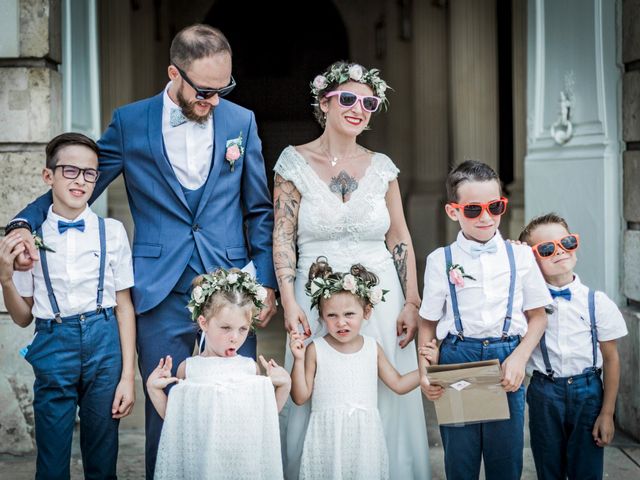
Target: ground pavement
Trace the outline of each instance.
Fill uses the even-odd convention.
[[[120,429],[120,441],[118,471],[118,477],[123,480],[144,478],[144,403],[141,383],[138,378],[137,387],[137,401],[133,414],[122,421]],[[605,449],[605,478],[616,480],[625,480],[640,477],[640,444],[632,440],[621,432],[617,432],[613,444]],[[282,316],[273,319],[269,327],[259,332],[259,352],[269,358],[273,358],[282,364],[284,355],[285,335],[282,325]],[[430,457],[433,480],[444,479],[443,450],[432,403],[425,400],[425,408],[430,447]],[[0,453],[0,479],[13,480],[26,480],[35,478],[35,455],[17,457]],[[72,479],[82,479],[82,464],[79,446],[79,435],[76,428],[72,456]],[[535,479],[535,470],[528,442],[527,428],[525,431],[525,447],[523,480]]]

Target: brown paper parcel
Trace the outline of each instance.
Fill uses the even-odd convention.
[[[510,419],[510,414],[506,393],[500,384],[501,376],[500,364],[498,359],[491,360],[456,364],[427,366],[427,376],[430,383],[443,386],[445,391],[442,397],[434,402],[439,425],[464,424]]]

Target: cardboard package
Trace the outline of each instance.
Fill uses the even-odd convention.
[[[445,388],[445,393],[441,398],[434,402],[439,425],[456,425],[509,419],[510,415],[506,393],[500,384],[501,374],[499,360],[493,360],[455,364],[431,366],[427,367],[427,377],[431,384],[440,385]]]

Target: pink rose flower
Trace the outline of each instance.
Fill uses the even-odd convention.
[[[238,145],[232,145],[227,148],[226,153],[226,159],[231,162],[235,162],[241,155],[240,149],[239,149]]]
[[[314,78],[313,85],[317,90],[321,90],[327,87],[327,80],[324,76],[320,75],[318,75]]]
[[[463,276],[459,268],[454,268],[449,271],[449,282],[460,288],[464,287],[464,281]]]
[[[343,278],[343,289],[355,294],[356,293],[357,285],[356,280],[354,276],[350,274],[346,274]]]

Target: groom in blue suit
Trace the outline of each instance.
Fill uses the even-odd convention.
[[[164,91],[153,97],[115,109],[111,123],[100,140],[99,177],[92,201],[117,177],[123,173],[135,230],[132,252],[135,276],[133,296],[137,317],[137,341],[140,369],[144,382],[165,354],[173,357],[174,370],[193,351],[197,328],[186,309],[193,277],[219,267],[243,267],[252,261],[257,271],[257,278],[268,290],[267,306],[260,317],[263,327],[275,312],[275,279],[272,261],[272,208],[254,113],[221,98],[233,89],[235,82],[232,76],[231,48],[221,32],[206,25],[193,25],[179,32],[172,42],[168,72],[170,81]],[[19,269],[28,269],[38,257],[30,235],[45,219],[52,199],[49,192],[34,201],[7,226],[7,230],[21,228],[30,253],[17,260]],[[146,477],[152,479],[162,422],[147,397],[146,406]],[[254,336],[247,341],[239,353],[255,357],[256,342]]]

